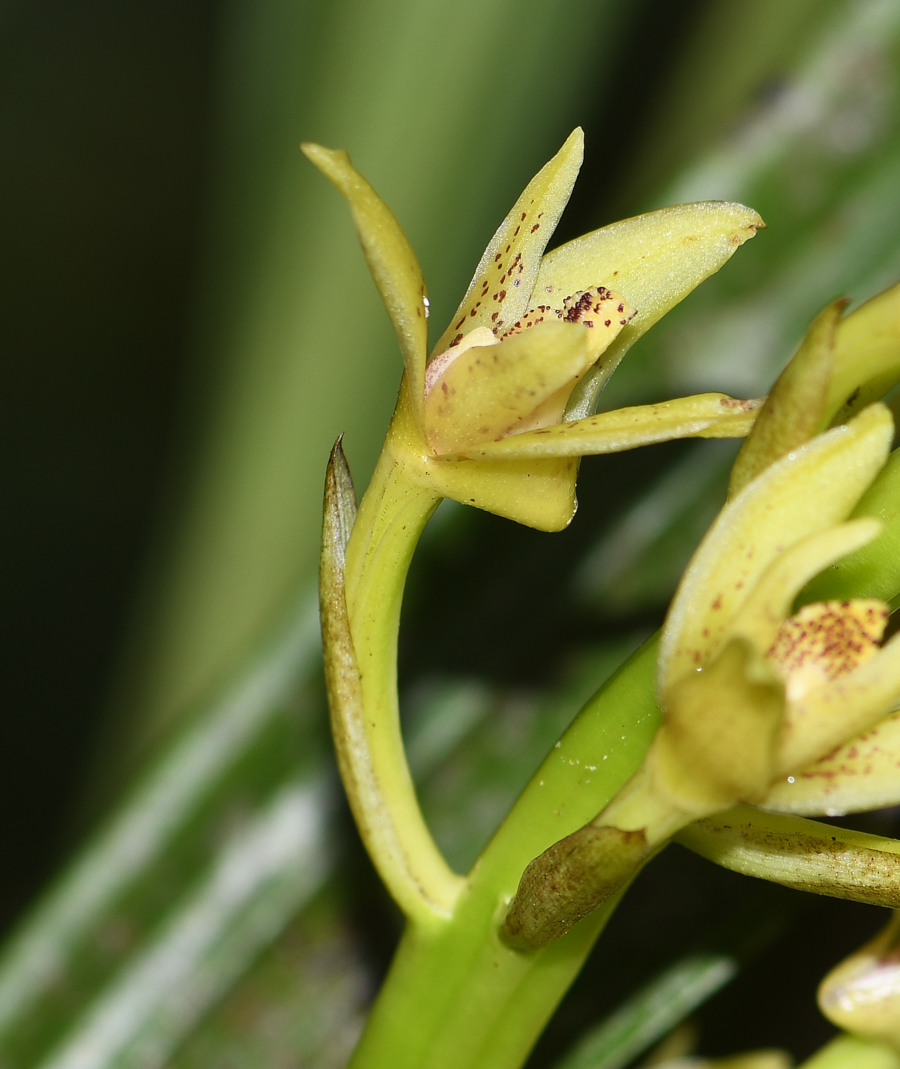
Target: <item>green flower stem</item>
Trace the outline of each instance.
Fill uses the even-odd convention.
[[[772,813],[742,805],[691,824],[676,835],[676,841],[720,866],[746,875],[764,879],[804,891],[892,908],[899,907],[900,843],[894,839],[836,827],[800,817]]]
[[[617,896],[546,949],[525,954],[506,947],[497,935],[525,865],[552,844],[590,820],[639,766],[659,722],[655,696],[656,641],[651,639],[585,707],[544,762],[473,869],[450,919],[428,924],[411,922],[351,1064],[354,1069],[519,1069],[556,1006],[572,982],[618,900]]]

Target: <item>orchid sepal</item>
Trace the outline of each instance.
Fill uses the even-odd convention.
[[[579,419],[592,415],[596,410],[602,390],[626,353],[654,324],[705,280],[721,268],[740,246],[766,225],[756,211],[743,205],[719,200],[672,206],[617,222],[558,247],[543,258],[534,291],[541,299],[558,298],[596,284],[595,279],[622,293],[637,312],[605,354],[602,360],[585,375],[574,390],[567,407],[566,419]]]
[[[541,265],[541,257],[569,199],[583,159],[583,132],[579,126],[570,135],[559,151],[531,180],[495,233],[484,252],[462,301],[434,349],[435,355],[446,351],[459,335],[483,326],[499,334],[521,319],[528,309]],[[599,275],[594,280],[566,292],[586,289],[604,280]]]
[[[729,481],[729,497],[733,497],[768,466],[798,447],[826,428],[825,412],[833,373],[835,341],[842,311],[847,302],[842,298],[826,306],[813,321],[798,349],[776,381],[765,402],[755,425],[755,432],[745,440],[733,465]]]
[[[841,560],[812,580],[800,594],[799,599],[801,603],[834,599],[847,599],[853,597],[877,597],[888,603],[893,611],[900,606],[900,450],[895,450],[852,512],[852,517],[874,517],[881,523],[882,529],[878,537]]]
[[[845,422],[867,405],[884,396],[900,379],[900,282],[867,301],[840,322],[835,337],[832,375],[825,407],[826,419],[832,426]]]
[[[717,393],[705,393],[654,404],[616,409],[575,421],[556,424],[469,447],[449,459],[486,459],[506,460],[557,456],[584,456],[618,452],[658,442],[687,438],[730,438],[744,436],[752,427],[760,401],[755,399],[744,400]]]
[[[425,281],[415,253],[395,216],[364,177],[353,166],[346,151],[329,149],[306,141],[301,147],[305,155],[335,186],[347,200],[370,271],[387,310],[399,342],[407,374],[418,385],[413,397],[421,399],[426,364],[428,303]],[[421,420],[421,401],[417,400],[418,415]]]

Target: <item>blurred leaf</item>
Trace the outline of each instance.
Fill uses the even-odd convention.
[[[315,889],[296,871],[299,857],[307,858],[310,878],[323,870],[313,813],[321,808],[322,787],[292,785],[299,768],[322,755],[313,713],[319,705],[311,694],[296,691],[313,666],[319,647],[317,614],[310,596],[303,595],[282,628],[161,759],[7,941],[0,959],[0,1060],[9,1065],[30,1065],[72,1027],[72,1022],[89,1009],[119,973],[132,969],[132,989],[147,974],[146,990],[163,999],[180,961],[199,966],[208,954],[222,950],[223,979],[243,969],[272,934],[267,928]],[[197,1015],[220,994],[214,968],[207,975],[205,996],[198,977],[197,997],[184,1002]],[[254,912],[253,899],[266,898],[275,904],[271,920]],[[253,855],[259,863],[237,879],[241,857]],[[166,958],[166,949],[180,944],[187,950]]]
[[[209,871],[166,915],[148,939],[109,981],[41,1064],[49,1069],[101,1069],[123,1064],[162,1067],[192,1028],[246,970],[261,949],[278,936],[291,917],[322,886],[329,867],[324,848],[325,797],[322,783],[301,781],[287,784],[259,813],[255,814],[222,845]]]
[[[846,5],[846,0],[796,0],[788,5],[776,0],[754,0],[752,7],[707,4],[680,53],[641,134],[640,144],[622,187],[641,202],[730,131],[780,87],[807,48],[807,42]]]
[[[737,15],[714,7],[694,46],[707,51],[711,61],[677,76],[668,108],[695,108],[702,97],[714,111],[728,98],[740,106],[716,138],[651,200],[649,206],[708,198],[739,200],[760,211],[768,229],[637,344],[613,378],[602,401],[605,409],[713,387],[740,396],[762,395],[795,348],[811,319],[825,303],[846,292],[856,305],[896,280],[900,273],[900,37],[900,9],[888,0],[820,5],[814,17],[803,4],[773,12],[773,18],[798,19],[805,31],[792,43],[749,46],[732,75],[727,70],[733,53],[718,54],[714,29]],[[620,612],[666,602],[692,549],[722,500],[720,486],[728,457],[707,445],[698,446],[605,535],[580,573],[590,600],[603,603],[605,611]],[[762,100],[751,100],[745,90],[768,64],[781,73]],[[717,100],[721,80],[734,77],[733,89]],[[793,48],[799,48],[797,65],[791,70],[783,61]]]
[[[656,197],[663,203],[711,197],[743,200],[759,211],[769,229],[641,343],[614,379],[605,404],[621,404],[620,396],[646,396],[648,381],[658,390],[662,378],[674,392],[692,392],[698,382],[744,396],[764,392],[821,305],[845,292],[859,303],[900,275],[900,204],[895,194],[900,168],[900,100],[897,71],[900,54],[900,8],[886,0],[843,5],[837,18],[809,44],[803,60],[770,97]]]
[[[673,465],[621,516],[616,518],[580,564],[572,585],[580,600],[588,601],[607,616],[665,605],[698,543],[725,500],[729,468],[739,445],[733,442],[709,441],[690,445],[680,460]]]
[[[167,1063],[170,1069],[206,1069],[221,1066],[231,1069],[290,1069],[299,1065],[324,1069],[343,1069],[363,1025],[363,1005],[370,995],[368,980],[350,931],[343,928],[335,906],[335,898],[326,894],[287,928],[279,940],[265,953],[244,978]]]
[[[731,980],[737,971],[737,964],[731,957],[707,954],[689,957],[677,963],[637,993],[610,1017],[580,1040],[572,1051],[557,1064],[555,1069],[621,1069],[660,1039],[714,993]]]
[[[341,430],[356,480],[364,487],[400,381],[400,357],[342,204],[300,154],[297,143],[304,138],[347,149],[400,220],[423,265],[432,300],[432,323],[440,331],[458,300],[481,249],[526,178],[574,125],[569,116],[585,87],[600,82],[625,18],[613,4],[588,0],[469,0],[451,5],[415,0],[386,6],[373,0],[340,0],[330,5],[232,0],[224,24],[223,87],[208,252],[198,301],[194,368],[185,415],[193,448],[178,455],[178,511],[170,516],[151,571],[112,710],[120,733],[105,744],[109,776],[121,776],[123,748],[133,757],[166,732],[272,618],[294,584],[312,574],[317,550],[322,473],[330,444]]]

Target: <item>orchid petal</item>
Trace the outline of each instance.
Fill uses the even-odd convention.
[[[826,307],[813,321],[797,351],[776,381],[750,434],[739,452],[732,469],[729,484],[729,498],[734,496],[767,467],[823,430],[823,418],[832,372],[835,335],[845,301],[839,300]]]
[[[534,288],[534,302],[548,295],[558,302],[570,294],[602,284],[622,293],[637,313],[596,368],[586,375],[575,391],[569,406],[570,419],[579,419],[592,414],[605,382],[629,348],[661,317],[724,264],[741,244],[753,236],[764,224],[758,213],[741,205],[724,202],[702,202],[671,207],[618,222],[563,245],[544,257]]]
[[[738,805],[727,812],[692,824],[677,834],[676,841],[725,868],[801,890],[839,898],[885,906],[900,907],[900,841],[788,816],[781,816]]]
[[[843,559],[811,582],[800,596],[804,602],[861,597],[877,597],[892,604],[894,609],[900,590],[900,450],[895,450],[884,467],[854,509],[853,516],[875,516],[882,524],[882,531],[877,539]]]
[[[674,681],[708,662],[718,647],[729,624],[769,565],[789,546],[807,536],[840,523],[845,519],[885,461],[893,432],[892,416],[883,405],[872,405],[849,424],[825,433],[769,467],[724,508],[694,555],[672,603],[662,638],[660,661],[660,686],[662,694]]]
[[[691,437],[717,438],[739,437],[747,433],[753,422],[759,402],[738,400],[717,392],[681,398],[658,404],[618,409],[582,419],[512,435],[497,441],[487,442],[465,449],[464,456],[471,459],[513,459],[592,455],[622,451],[653,443]]]
[[[750,641],[763,654],[770,648],[798,592],[811,577],[836,560],[874,539],[880,531],[880,524],[872,519],[861,519],[836,526],[810,535],[787,549],[773,561],[760,578],[726,630],[725,638],[739,635]]]
[[[499,333],[520,319],[528,308],[543,251],[568,201],[583,158],[583,131],[577,127],[559,151],[538,173],[527,186],[491,240],[480,261],[465,296],[447,329],[435,347],[434,354],[448,350],[456,336],[483,325]]]
[[[536,408],[564,386],[573,383],[590,365],[589,332],[580,325],[555,321],[540,324],[501,343],[468,348],[449,364],[431,385],[424,402],[424,427],[427,440],[436,455],[458,453],[474,445],[508,434],[531,415]]]
[[[366,180],[352,165],[346,151],[330,150],[314,143],[305,143],[301,146],[304,153],[347,199],[369,268],[389,314],[399,341],[407,373],[415,387],[414,396],[422,396],[427,345],[427,305],[426,288],[420,267],[414,252],[394,215]]]
[[[787,707],[778,763],[779,770],[785,774],[806,768],[820,755],[844,744],[847,739],[865,731],[879,721],[900,697],[900,635],[893,639],[874,657],[852,671],[810,691]]]
[[[811,816],[822,815],[835,816],[872,810],[900,804],[900,712],[892,712],[869,728],[811,765],[781,780],[770,790],[762,804],[767,810]]]
[[[504,461],[475,461],[459,464],[446,462],[440,458],[431,458],[428,469],[430,483],[440,495],[542,531],[560,531],[568,526],[576,511],[575,485],[578,471],[578,460],[570,457],[530,460]]]
[[[432,456],[419,425],[414,418],[408,387],[404,384],[390,429],[387,447],[410,473],[412,478],[430,487],[438,494],[543,531],[560,531],[570,523],[575,511],[575,486],[578,469],[578,459],[565,457],[531,460],[454,462]]]
[[[655,737],[650,756],[654,790],[679,811],[704,817],[734,804],[738,799],[754,800],[764,796],[774,774],[774,753],[784,705],[784,686],[752,645],[740,638],[732,638],[703,670],[681,677],[666,693],[663,707],[664,723]]]
[[[889,616],[887,606],[880,599],[852,599],[848,601],[833,600],[806,605],[784,620],[767,655],[786,680],[788,702],[795,702],[805,698],[809,691],[822,686],[839,677],[847,675],[878,655]]]
[[[837,333],[834,356],[834,373],[828,393],[826,411],[832,424],[843,422],[866,405],[880,398],[900,380],[900,283],[864,303],[840,323]]]

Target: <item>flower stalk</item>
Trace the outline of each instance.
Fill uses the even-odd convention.
[[[900,841],[799,818],[766,812],[742,804],[716,816],[697,821],[676,834],[676,841],[721,866],[746,875],[763,878],[796,889],[895,909],[900,907]]]

